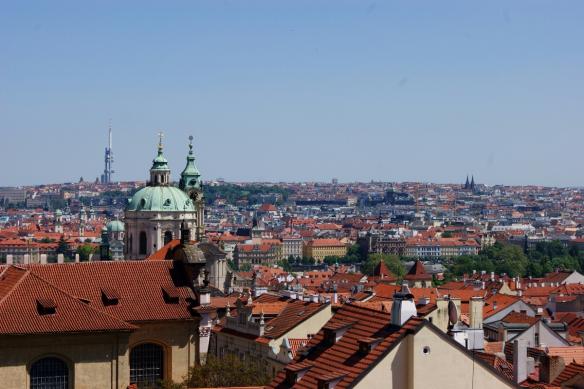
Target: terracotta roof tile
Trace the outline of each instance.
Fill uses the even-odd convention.
[[[96,309],[78,299],[38,276],[34,272],[10,266],[3,271],[2,276],[6,276],[5,281],[12,280],[12,288],[3,297],[0,301],[0,334],[9,335],[37,334],[46,333],[130,331],[137,328],[101,310]]]
[[[133,322],[163,320],[191,320],[190,307],[192,303],[190,290],[186,282],[174,268],[173,261],[105,261],[94,262],[36,265],[28,265],[27,269],[53,285],[57,285],[68,294],[88,301],[92,307],[108,313],[122,320]],[[169,304],[165,301],[162,286],[175,292],[179,297],[178,303]],[[117,296],[120,301],[116,304],[110,304],[102,298],[104,290]]]
[[[565,367],[561,374],[552,382],[552,385],[561,386],[565,382],[573,378],[578,375],[584,375],[584,364],[572,363]]]
[[[315,388],[319,379],[334,379],[344,375],[335,388],[346,388],[354,384],[370,366],[378,361],[386,351],[399,343],[407,334],[420,328],[423,324],[423,319],[417,318],[411,318],[401,327],[390,325],[390,314],[350,304],[346,304],[340,308],[326,326],[333,327],[343,326],[348,323],[353,323],[350,327],[338,341],[331,345],[325,341],[325,329],[321,330],[305,347],[304,351],[295,358],[296,363],[308,363],[312,365],[304,375],[292,388]],[[380,343],[369,352],[365,354],[359,353],[359,340],[370,337],[382,338]],[[281,388],[288,387],[285,382],[286,373],[281,371],[268,388]]]

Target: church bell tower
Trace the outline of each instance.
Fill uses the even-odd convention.
[[[185,192],[193,202],[197,213],[195,231],[195,240],[200,241],[204,236],[204,205],[203,186],[201,180],[201,175],[195,164],[195,158],[193,150],[193,137],[192,134],[189,138],[189,151],[187,157],[187,162],[185,167],[181,174],[181,178],[179,184],[179,188]]]

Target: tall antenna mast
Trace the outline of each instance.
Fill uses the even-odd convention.
[[[108,147],[111,153],[112,145],[112,130],[111,119],[109,119],[109,138]]]
[[[108,141],[108,145],[105,149],[104,164],[105,164],[104,168],[104,172],[101,177],[101,184],[110,184],[112,181],[112,175],[114,172],[112,168],[113,161],[112,140],[112,131],[111,118],[109,121]]]

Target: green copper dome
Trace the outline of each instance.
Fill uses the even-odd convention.
[[[136,192],[128,204],[127,211],[150,211],[154,212],[167,211],[175,211],[180,212],[185,211],[190,212],[194,212],[195,208],[191,200],[186,193],[178,188],[170,186],[147,186]]]
[[[114,221],[111,221],[106,225],[108,232],[122,232],[125,230],[124,225],[121,221],[117,220],[112,220]]]

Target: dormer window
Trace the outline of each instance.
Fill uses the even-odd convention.
[[[286,379],[286,383],[291,386],[292,386],[302,379],[302,378],[309,370],[313,365],[310,361],[306,361],[291,364],[285,367]]]
[[[336,386],[346,375],[345,373],[335,372],[324,374],[317,378],[317,389],[334,389]]]
[[[163,286],[162,288],[163,298],[166,303],[171,304],[178,304],[179,302],[179,294],[175,287]]]
[[[113,305],[117,305],[118,304],[121,297],[118,291],[113,288],[102,288],[101,291],[102,297],[102,301],[105,306]]]
[[[36,300],[37,304],[37,310],[40,315],[46,315],[55,314],[56,312],[56,304],[53,299],[47,298],[41,298]]]
[[[382,338],[363,338],[358,341],[359,343],[359,349],[360,353],[365,354],[366,354],[372,351],[382,340]]]
[[[337,322],[333,323],[329,323],[323,327],[324,333],[324,338],[328,345],[332,345],[338,342],[346,332],[351,328],[354,323],[344,322]]]

